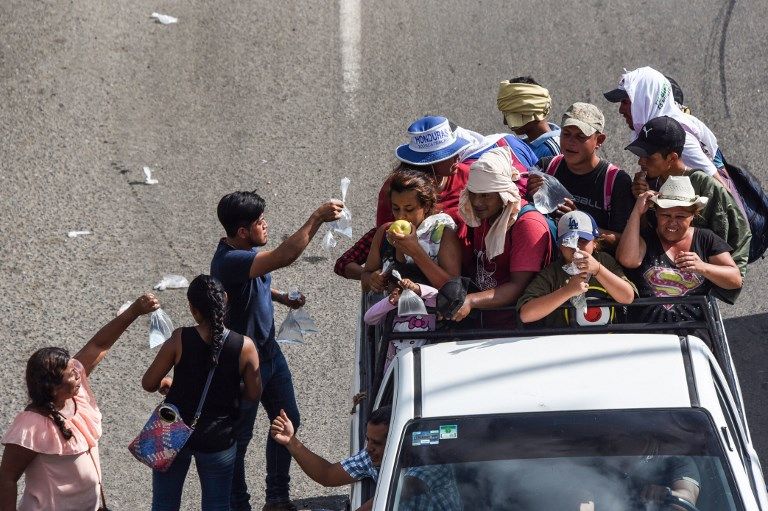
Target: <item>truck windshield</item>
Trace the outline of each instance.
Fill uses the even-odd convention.
[[[387,510],[562,510],[609,509],[614,511],[655,509],[742,510],[743,505],[735,489],[731,473],[713,424],[705,412],[693,409],[658,410],[575,412],[551,412],[419,420],[409,423],[401,444],[394,479],[390,488]],[[676,507],[659,503],[667,493],[666,488],[692,502],[693,507]]]

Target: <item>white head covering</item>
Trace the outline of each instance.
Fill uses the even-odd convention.
[[[507,229],[515,222],[520,209],[521,198],[515,181],[519,180],[520,176],[519,172],[512,164],[511,150],[505,146],[489,150],[481,155],[479,159],[471,165],[467,185],[461,193],[459,201],[459,213],[469,226],[476,227],[481,223],[475,214],[469,199],[469,192],[478,193],[499,193],[504,206],[500,215],[493,224],[485,237],[486,257],[490,260],[503,252]]]
[[[643,126],[651,119],[662,116],[672,117],[682,125],[685,131],[696,137],[704,147],[704,151],[711,160],[717,152],[717,139],[708,127],[696,117],[685,113],[675,103],[670,82],[662,73],[650,67],[642,67],[623,74],[619,86],[626,91],[631,103],[631,109],[634,131],[631,142],[635,140]]]

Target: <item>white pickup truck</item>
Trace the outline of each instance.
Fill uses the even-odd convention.
[[[366,414],[383,405],[393,406],[388,438],[377,484],[362,482],[354,485],[350,498],[353,510],[374,495],[374,510],[634,510],[657,509],[716,511],[768,510],[768,495],[743,410],[741,395],[716,304],[712,299],[696,297],[708,311],[705,325],[610,325],[560,330],[440,331],[430,333],[430,344],[400,352],[384,375],[375,375],[381,350],[391,338],[414,336],[361,327],[357,352],[356,389],[376,391],[375,402],[358,405],[353,420],[350,451],[355,453],[363,446]],[[684,499],[670,487],[680,480],[696,483],[696,497]],[[709,333],[713,348],[683,330],[703,327]],[[674,328],[675,333],[659,333]]]

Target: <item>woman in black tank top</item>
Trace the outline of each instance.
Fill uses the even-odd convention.
[[[232,430],[237,414],[240,399],[258,400],[261,392],[258,354],[252,339],[235,332],[225,333],[224,322],[226,294],[220,282],[207,275],[200,275],[191,283],[187,293],[190,310],[198,325],[177,329],[163,345],[141,381],[145,390],[167,395],[165,401],[175,405],[185,423],[190,426],[201,397],[209,371],[215,366],[209,390],[203,405],[201,414],[193,433],[167,472],[153,472],[152,511],[179,510],[184,481],[192,458],[194,457],[202,488],[202,511],[228,510],[236,449]],[[173,378],[167,376],[172,368],[174,373]],[[241,382],[244,383],[241,397]]]

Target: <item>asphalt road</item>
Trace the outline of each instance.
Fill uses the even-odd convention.
[[[165,273],[181,273],[191,278],[207,269],[221,230],[214,215],[217,200],[228,191],[256,189],[267,198],[272,247],[301,224],[318,203],[338,195],[339,178],[352,178],[348,199],[357,236],[372,226],[376,191],[394,162],[393,151],[411,120],[428,113],[443,114],[465,127],[485,133],[504,131],[494,99],[499,80],[530,73],[551,90],[555,121],[572,101],[592,101],[606,111],[608,140],[602,150],[608,158],[634,172],[636,163],[623,149],[629,136],[613,105],[602,100],[601,92],[614,87],[622,70],[649,64],[675,77],[685,90],[686,101],[717,135],[727,157],[750,168],[766,182],[764,124],[768,110],[766,1],[715,1],[461,2],[453,0],[413,2],[309,2],[133,0],[120,1],[6,0],[0,4],[0,290],[0,358],[6,361],[6,386],[0,406],[0,431],[25,405],[23,366],[34,348],[57,344],[76,350],[128,300],[151,288]],[[275,286],[304,290],[321,331],[304,345],[287,347],[303,418],[302,439],[332,461],[346,454],[357,286],[332,274],[333,260],[350,243],[344,240],[332,254],[323,250],[317,240],[293,267],[274,273]],[[151,493],[150,471],[133,460],[126,448],[159,398],[142,392],[139,381],[154,354],[148,349],[146,321],[133,325],[92,377],[105,420],[101,449],[108,498],[113,509],[147,509]],[[762,289],[768,281],[768,263],[753,264],[738,305],[724,308],[758,451],[768,461],[765,357],[768,310]],[[256,505],[261,504],[264,470],[261,440],[256,440],[247,462]],[[176,325],[192,324],[182,291],[164,291],[159,298]],[[293,495],[298,498],[343,491],[318,488],[294,467]],[[185,490],[184,510],[198,507],[199,487],[191,475]],[[153,10],[179,17],[177,25],[163,26],[148,18]],[[160,184],[144,186],[141,167],[151,166]],[[91,229],[92,236],[68,239],[68,230]],[[268,423],[260,416],[255,438],[265,438]]]

